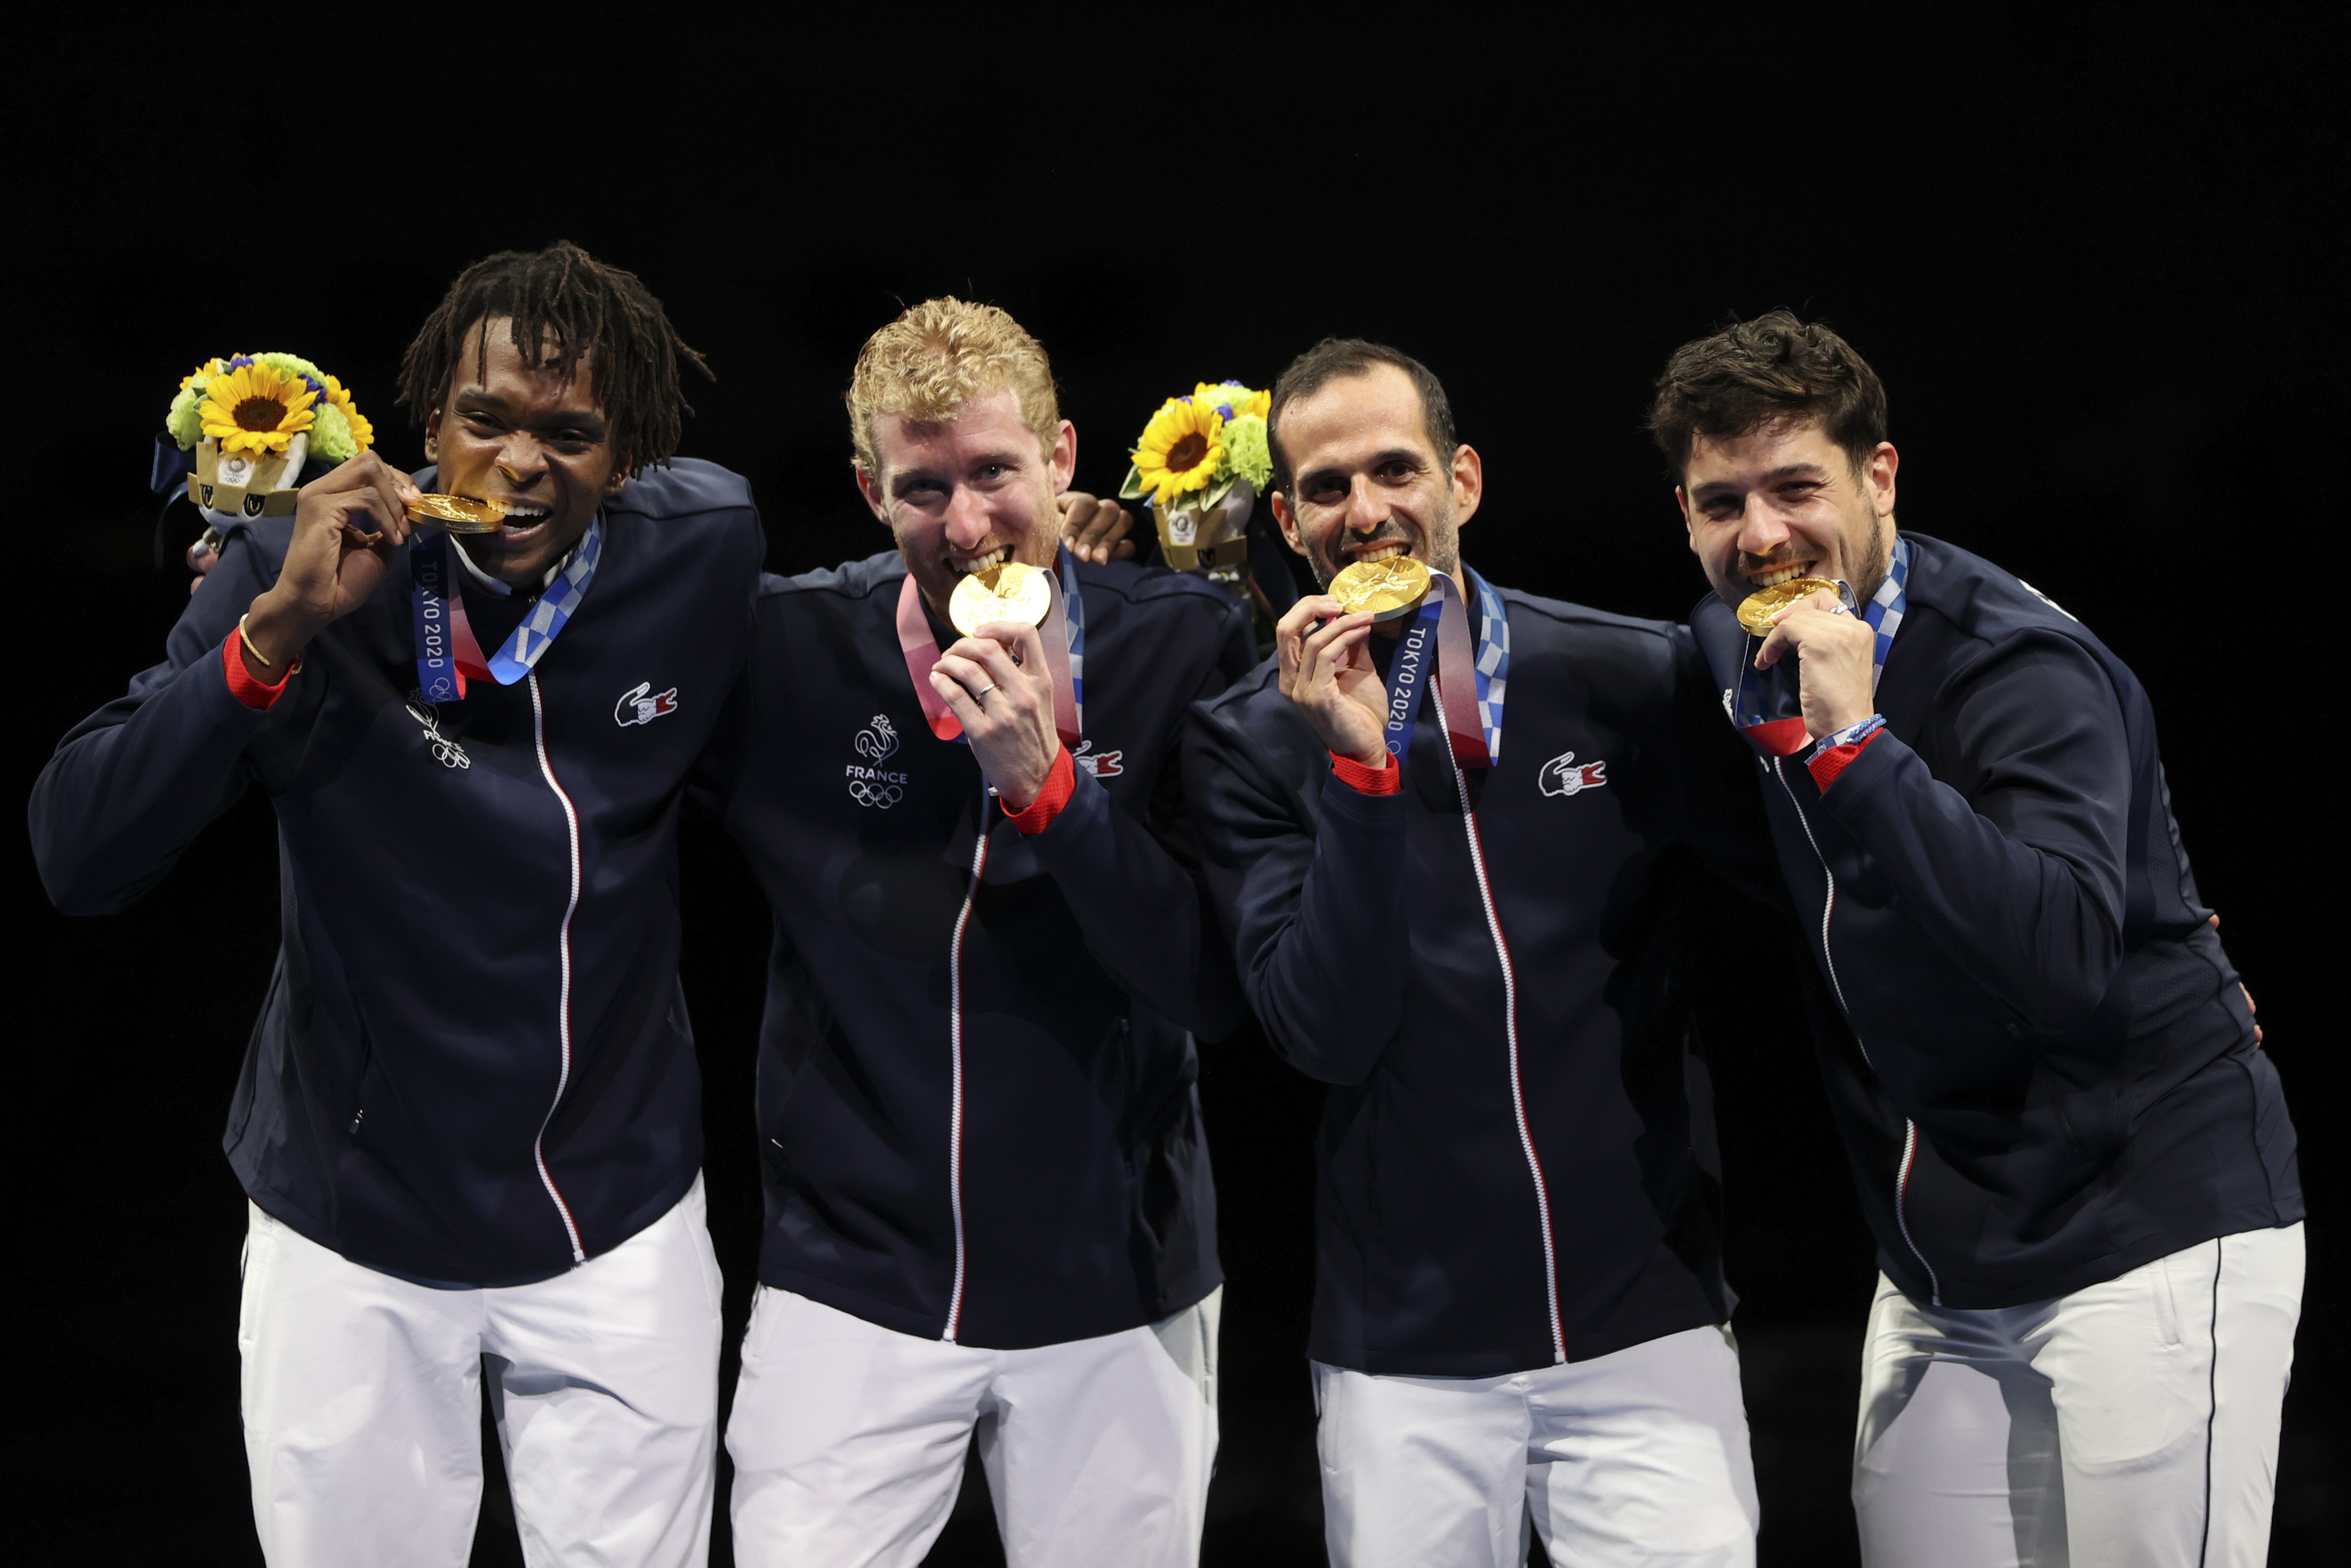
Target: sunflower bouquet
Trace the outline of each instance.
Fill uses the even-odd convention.
[[[166,435],[183,453],[193,452],[186,491],[201,508],[254,517],[291,513],[304,463],[313,457],[336,465],[372,447],[373,428],[339,381],[305,359],[288,353],[272,352],[207,360],[183,380],[165,419]]]
[[[1145,500],[1153,515],[1166,563],[1178,570],[1206,570],[1238,586],[1248,554],[1247,525],[1258,497],[1270,482],[1272,467],[1267,433],[1270,392],[1227,382],[1196,384],[1192,394],[1169,398],[1148,422],[1133,454],[1133,464],[1119,492],[1123,499]]]

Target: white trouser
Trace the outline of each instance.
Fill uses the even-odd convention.
[[[496,1289],[443,1290],[417,1285],[347,1260],[253,1207],[246,1249],[239,1334],[243,1415],[256,1530],[271,1565],[464,1565],[469,1559],[483,1481],[479,1406],[482,1356],[495,1357],[491,1396],[525,1557],[531,1563],[701,1564],[706,1560],[714,1482],[720,1282],[698,1179],[689,1194],[658,1221],[611,1250],[543,1282]]]
[[[2304,1280],[2304,1236],[2301,1224],[2208,1240],[2063,1298],[2012,1308],[1961,1311],[1919,1305],[1881,1277],[1865,1348],[1853,1487],[1864,1560],[1874,1568],[2159,1568],[2260,1564],[2266,1559],[2279,1426]]]
[[[1314,1363],[1327,1546],[1333,1568],[1416,1568],[1475,1564],[1513,1568],[1526,1561],[1531,1531],[1539,1531],[1552,1562],[1577,1564],[1752,1565],[1759,1513],[1735,1346],[1727,1329],[1703,1326],[1584,1361],[1493,1377],[1379,1375]]]
[[[1196,1563],[1217,1437],[1215,1372],[1221,1289],[1161,1322],[1113,1334],[1022,1350],[987,1350],[896,1333],[789,1291],[761,1287],[749,1324],[726,1442],[737,1469],[730,1509],[737,1563],[906,1568],[920,1563],[955,1504],[975,1426],[1009,1568],[1153,1568]]]

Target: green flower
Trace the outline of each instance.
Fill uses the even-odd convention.
[[[1224,448],[1221,477],[1227,476],[1249,481],[1261,495],[1267,490],[1273,474],[1264,417],[1245,413],[1225,423],[1221,437]]]
[[[314,406],[314,422],[308,433],[308,455],[332,463],[340,464],[356,455],[359,449],[350,424],[340,410],[329,403],[322,403]]]
[[[325,379],[324,373],[312,362],[293,354],[285,352],[266,352],[254,355],[256,361],[292,374],[299,375],[323,388]]]
[[[198,410],[203,395],[204,383],[194,383],[178,392],[170,406],[165,423],[167,432],[183,450],[193,449],[201,435],[201,419]]]

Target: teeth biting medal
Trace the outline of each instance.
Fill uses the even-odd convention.
[[[1834,581],[1815,577],[1799,577],[1759,590],[1740,603],[1736,612],[1737,619],[1750,634],[1763,636],[1770,632],[1775,617],[1781,611],[1817,591],[1826,590],[1834,594],[1839,591]]]
[[[1399,555],[1377,561],[1359,561],[1338,571],[1328,583],[1327,591],[1340,601],[1343,613],[1371,612],[1376,624],[1411,614],[1429,591],[1430,570],[1423,563],[1408,556]]]
[[[435,493],[423,495],[406,505],[406,514],[412,522],[456,533],[491,533],[502,530],[507,512],[498,502],[451,495]]]
[[[1051,605],[1050,589],[1042,571],[1020,562],[1007,561],[962,577],[953,591],[948,606],[948,620],[964,636],[975,636],[981,626],[998,622],[1033,625],[1042,622]]]

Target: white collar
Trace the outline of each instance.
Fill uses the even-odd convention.
[[[489,575],[474,561],[461,540],[452,538],[452,547],[464,570],[486,591],[498,597],[510,597],[514,591],[513,587]],[[575,554],[585,538],[584,533],[581,539],[549,566],[542,576],[541,590],[552,584]]]

